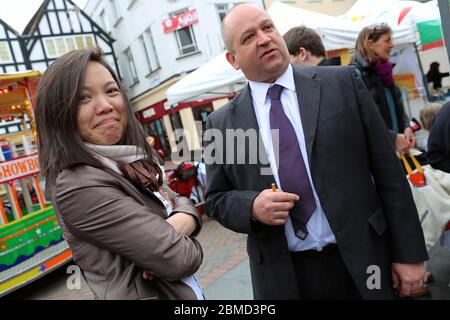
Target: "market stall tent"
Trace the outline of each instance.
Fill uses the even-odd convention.
[[[371,23],[354,23],[348,19],[330,16],[310,11],[295,7],[279,2],[274,2],[272,6],[267,10],[280,33],[283,34],[293,27],[303,25],[314,29],[321,35],[326,51],[339,49],[354,48],[357,37],[362,28]],[[393,40],[395,45],[415,42],[416,36],[408,26],[393,25]]]
[[[167,99],[166,106],[169,107],[183,101],[194,101],[226,96],[237,92],[245,85],[246,81],[242,71],[234,69],[227,61],[224,52],[211,60],[183,78],[169,88],[166,93]]]
[[[443,45],[443,40],[439,8],[436,0],[425,3],[421,3],[414,1],[384,0],[373,1],[371,0],[357,0],[348,12],[338,18],[347,21],[361,27],[381,22],[386,22],[394,29],[394,35],[399,28],[407,28],[414,37],[414,39],[423,51],[438,47]]]

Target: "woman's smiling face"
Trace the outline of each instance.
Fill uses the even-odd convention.
[[[77,121],[79,134],[84,142],[100,145],[113,145],[119,142],[125,129],[127,122],[124,98],[118,85],[109,71],[101,64],[97,62],[91,62],[87,65],[78,110]]]

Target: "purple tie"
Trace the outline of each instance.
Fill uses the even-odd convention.
[[[271,99],[270,118],[270,125],[272,130],[279,129],[279,141],[278,174],[283,191],[299,195],[300,199],[289,212],[296,236],[303,240],[307,237],[308,233],[306,225],[310,218],[316,208],[315,201],[303,158],[294,128],[292,124],[284,112],[280,98],[283,87],[276,84],[268,89],[268,95]]]

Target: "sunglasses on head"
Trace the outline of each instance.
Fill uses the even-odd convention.
[[[381,24],[377,24],[371,27],[372,30],[369,36],[369,39],[374,39],[376,35],[385,33],[386,32],[390,29],[389,25],[386,23],[379,23]]]

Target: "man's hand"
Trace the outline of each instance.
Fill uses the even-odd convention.
[[[255,199],[252,208],[252,214],[254,218],[262,223],[269,225],[283,225],[289,214],[289,210],[293,207],[295,202],[299,200],[299,196],[295,194],[287,193],[277,189],[277,192],[274,192],[270,189],[266,189],[261,192]]]
[[[413,148],[416,146],[416,138],[413,131],[410,127],[409,127],[404,130],[404,135],[406,139],[410,144],[410,147]]]
[[[411,264],[407,264],[392,262],[392,272],[393,286],[399,293],[400,297],[413,296],[418,295],[425,292],[426,288],[425,283],[427,282],[428,278],[424,262],[417,263]]]
[[[396,139],[396,148],[397,152],[401,155],[403,155],[408,152],[411,147],[411,146],[410,142],[406,139],[405,135],[401,134],[397,134]]]

